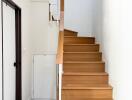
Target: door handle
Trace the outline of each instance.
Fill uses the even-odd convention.
[[[18,66],[17,65],[16,61],[15,63],[14,61],[14,67]]]

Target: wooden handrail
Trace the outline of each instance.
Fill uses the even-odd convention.
[[[61,12],[60,25],[60,29],[58,42],[58,46],[57,55],[56,64],[63,64],[63,51],[64,37],[64,12]]]
[[[57,55],[56,64],[63,64],[63,50],[64,36],[64,32],[62,31],[60,31],[59,35],[58,46]]]
[[[57,57],[56,64],[63,64],[63,50],[64,36],[64,0],[61,0],[61,5],[60,18],[60,30],[59,35],[58,46]]]

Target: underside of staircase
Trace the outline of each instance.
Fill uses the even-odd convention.
[[[108,75],[105,71],[105,64],[102,60],[102,54],[99,50],[99,44],[96,44],[95,42],[95,38],[93,37],[78,37],[76,32],[68,30],[65,30],[64,33],[64,62],[64,71],[62,79],[62,100],[113,100],[112,97],[112,88],[108,83]]]

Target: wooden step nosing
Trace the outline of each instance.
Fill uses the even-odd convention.
[[[109,76],[107,75],[79,75],[75,74],[77,75],[73,74],[75,75],[71,74],[63,74],[63,76]]]
[[[73,38],[71,37],[76,38],[77,38],[77,36],[64,36],[64,38]]]
[[[64,46],[99,46],[99,44],[64,44]]]
[[[72,36],[64,36],[64,38],[76,38],[80,39],[78,38],[87,39],[95,39],[95,37],[84,37]]]
[[[105,64],[105,62],[101,61],[103,62],[96,61],[92,62],[94,61],[89,61],[85,62],[81,61],[80,62],[78,61],[74,61],[68,62],[70,61],[64,61],[64,64]]]
[[[102,54],[102,52],[63,52],[66,54]]]
[[[64,90],[113,90],[111,89],[87,89],[89,88],[77,89],[79,88],[76,89],[72,88],[74,89],[70,88],[69,89],[67,88],[61,88]]]
[[[73,87],[63,86],[62,89],[65,90],[113,90],[113,88],[108,86],[109,87]]]
[[[101,73],[97,72],[99,73],[93,73],[95,72],[91,73],[87,73],[81,72],[83,73],[76,73],[78,72],[70,73],[66,72],[62,74],[65,76],[108,76],[108,73]]]

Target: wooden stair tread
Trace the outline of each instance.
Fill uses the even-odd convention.
[[[84,72],[66,72],[62,74],[65,75],[69,75],[82,76],[88,75],[91,76],[103,75],[107,75],[105,76],[109,75],[105,72],[96,72],[98,73],[93,72],[89,73],[91,72],[88,73]]]
[[[68,45],[73,46],[79,46],[77,45],[82,46],[89,46],[98,45],[100,44],[63,44],[66,46],[70,46]]]
[[[82,54],[87,53],[103,53],[101,52],[63,52],[66,53],[75,53],[73,54],[80,53]]]
[[[95,41],[95,38],[93,37],[84,37],[72,36],[64,36],[64,39],[70,38],[68,39],[75,39],[73,38],[78,39],[94,39]]]
[[[84,99],[80,98],[77,98],[73,99],[72,97],[72,100],[114,100],[111,98],[82,98]],[[71,99],[67,99],[65,100],[69,100]]]
[[[69,37],[73,38],[71,37],[76,38],[94,38],[95,40],[95,37],[89,37],[77,36],[78,37],[72,36],[63,36],[65,37]]]
[[[77,36],[64,36],[64,38],[77,38]]]
[[[66,84],[63,86],[68,87],[112,87],[110,85],[106,84]]]
[[[64,61],[64,63],[104,63],[106,62],[100,61]]]
[[[94,44],[95,42],[95,38],[93,37],[83,37],[71,36],[67,36],[65,37],[64,38],[64,44]]]
[[[67,52],[99,52],[99,48],[100,48],[99,44],[81,44],[83,45],[79,44],[64,44],[64,51]]]
[[[105,84],[90,84],[92,85],[88,84],[67,84],[63,85],[62,89],[111,89],[113,88],[109,85]]]
[[[100,52],[64,52],[63,55],[64,55],[64,59],[62,60],[67,61],[102,61],[102,53]]]
[[[98,62],[86,62],[82,61],[84,62],[77,61],[79,62],[75,61],[71,62],[73,61],[65,61],[67,62],[63,62],[64,66],[63,68],[64,72],[105,72],[105,63],[100,61]]]

